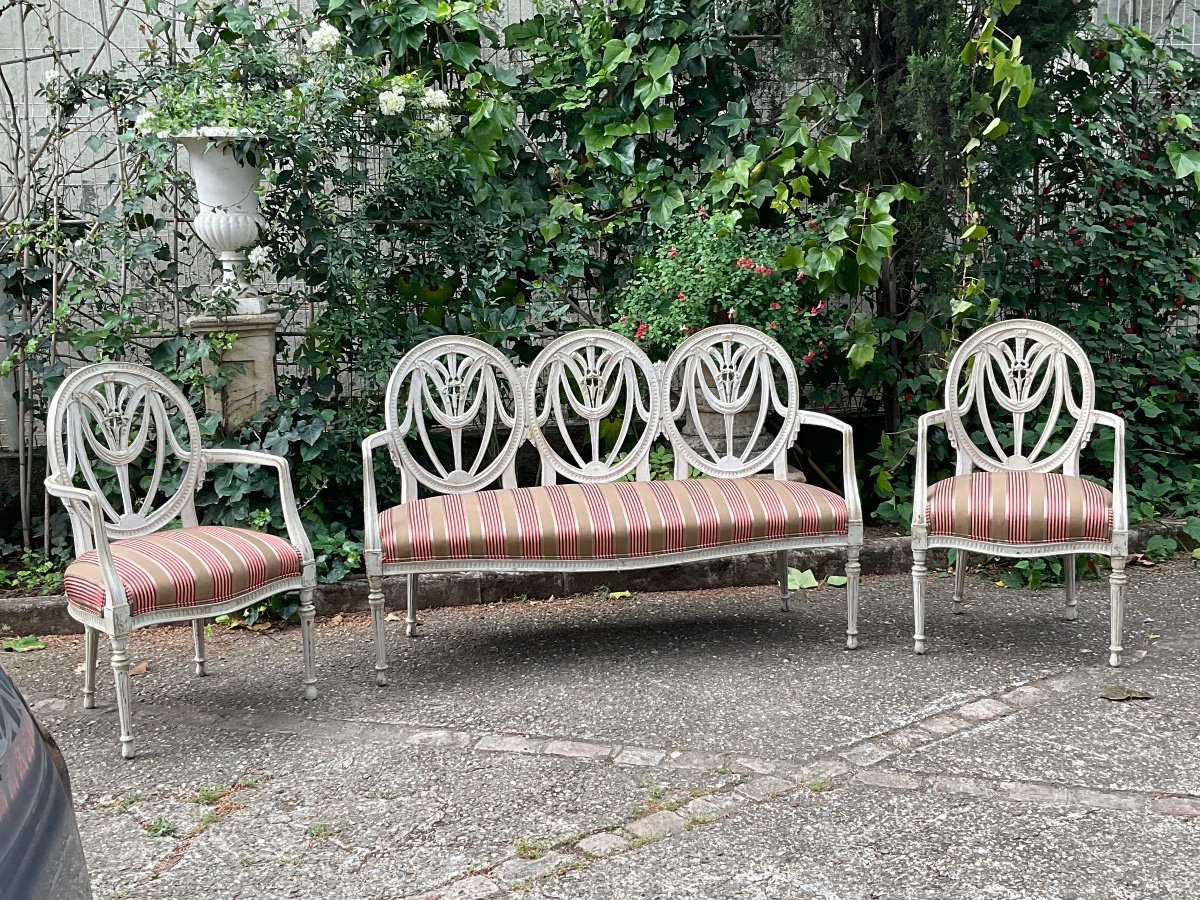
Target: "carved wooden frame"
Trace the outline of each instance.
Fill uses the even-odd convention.
[[[184,621],[193,622],[196,675],[205,675],[204,620],[245,608],[280,592],[299,590],[306,698],[315,699],[314,619],[315,559],[294,498],[288,465],[282,457],[250,450],[201,448],[199,424],[185,397],[168,378],[147,368],[130,363],[108,362],[86,365],[67,376],[52,398],[47,417],[49,475],[45,480],[46,492],[63,500],[70,519],[77,557],[95,549],[108,596],[100,616],[70,604],[67,612],[85,627],[84,706],[93,709],[98,635],[104,631],[111,644],[123,757],[134,756],[128,673],[128,643],[131,632],[153,624]],[[209,469],[216,464],[244,464],[274,467],[279,477],[280,498],[289,542],[301,552],[301,574],[218,603],[133,614],[111,555],[110,542],[153,534],[177,520],[186,528],[198,525],[194,497]],[[153,424],[154,454],[150,483],[140,504],[134,500],[128,467],[145,456]],[[175,493],[155,504],[168,455],[184,460],[184,474]],[[121,509],[113,505],[96,473],[93,459],[114,469]],[[181,441],[169,423],[172,412],[181,418],[187,441]],[[87,487],[75,485],[78,477]]]
[[[365,557],[373,618],[378,684],[385,684],[387,672],[383,577],[406,575],[408,604],[406,631],[411,637],[417,624],[416,588],[419,574],[462,571],[563,572],[646,568],[774,550],[786,610],[788,551],[820,547],[847,548],[847,647],[856,648],[862,517],[854,464],[852,427],[830,416],[799,409],[799,382],[791,359],[771,337],[745,326],[728,325],[705,329],[682,343],[665,363],[653,364],[635,343],[608,330],[586,329],[561,336],[544,347],[527,369],[517,369],[496,349],[473,338],[441,337],[421,343],[399,361],[389,381],[385,401],[386,428],[363,440]],[[787,476],[787,454],[803,425],[831,428],[842,435],[844,492],[850,524],[846,535],[795,538],[740,547],[708,548],[655,557],[612,560],[455,560],[383,563],[373,453],[384,446],[403,475],[402,503],[416,498],[418,483],[442,493],[466,493],[500,482],[502,487],[516,487],[514,462],[520,445],[527,441],[538,447],[543,484],[553,484],[560,476],[576,482],[607,483],[632,475],[639,480],[649,480],[649,455],[658,437],[666,436],[676,456],[676,477],[686,477],[689,465],[716,477],[739,478],[769,471],[776,479]],[[421,382],[420,395],[433,409],[444,409],[448,397],[432,395],[448,384],[448,372],[473,372],[475,376],[454,383],[513,398],[510,410],[487,411],[474,395],[455,400],[465,415],[434,418],[448,429],[465,428],[467,409],[489,422],[502,421],[510,431],[495,459],[481,469],[482,459],[458,471],[442,468],[432,478],[404,445],[416,439],[429,453],[429,438],[417,420],[411,381]],[[700,401],[729,421],[757,398],[761,400],[755,433],[742,456],[718,455],[708,437],[703,438],[709,456],[690,448],[677,421],[695,415]],[[597,424],[619,410],[625,414],[617,445],[602,454]],[[752,453],[769,411],[777,414],[783,426],[764,448]],[[574,445],[566,425],[567,413],[587,424],[583,449]],[[552,435],[564,445],[566,456],[551,444]]]
[[[972,335],[956,352],[948,370],[944,409],[924,414],[918,421],[912,529],[914,616],[914,648],[917,653],[925,652],[924,615],[927,551],[934,548],[956,549],[954,612],[961,613],[968,551],[1017,558],[1064,556],[1067,619],[1076,618],[1075,554],[1092,553],[1110,556],[1110,666],[1119,666],[1121,661],[1128,547],[1128,519],[1124,449],[1124,420],[1112,413],[1095,410],[1095,384],[1090,362],[1080,346],[1068,334],[1048,324],[1030,320],[1011,320],[993,324]],[[1112,540],[1105,542],[1083,541],[1022,545],[927,533],[926,506],[928,491],[928,430],[936,424],[944,427],[957,454],[956,475],[970,474],[973,470],[1055,472],[1077,477],[1081,455],[1097,426],[1111,427],[1114,433]],[[1013,418],[1014,453],[1007,454],[996,435],[990,412],[997,406]],[[1028,416],[1048,400],[1047,420],[1027,453],[1023,451]],[[1074,423],[1058,449],[1042,457],[1056,423],[1066,414]],[[988,445],[986,450],[975,443],[962,417],[973,410],[979,415]],[[1081,390],[1076,397],[1071,384],[1072,366]]]

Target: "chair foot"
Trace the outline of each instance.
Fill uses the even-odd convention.
[[[786,613],[790,611],[790,604],[789,599],[786,595],[781,598],[781,611]]]
[[[1110,667],[1116,668],[1120,668],[1122,663],[1121,661],[1122,657],[1121,651],[1120,653],[1115,651],[1110,653],[1109,662]]]
[[[194,668],[195,676],[200,677],[205,677],[207,673],[206,672],[205,662],[196,662]]]
[[[317,688],[315,684],[307,684],[305,687],[305,691],[304,695],[306,700],[315,700],[317,697]]]
[[[851,650],[858,649],[859,643],[857,635],[847,635],[846,644],[846,649]]]
[[[962,615],[965,611],[965,605],[963,601],[955,599],[952,604],[952,613],[955,615]]]
[[[133,759],[136,755],[132,737],[121,739],[121,754],[123,759]]]
[[[382,687],[387,686],[388,681],[386,669],[382,670],[377,670],[375,675],[376,685]]]
[[[925,641],[922,639],[914,640],[913,650],[916,655],[924,655],[926,651]]]
[[[407,637],[412,638],[416,637],[416,632],[417,622],[406,622],[405,632]]]
[[[1064,613],[1064,619],[1067,621],[1077,621],[1077,606],[1065,606]]]

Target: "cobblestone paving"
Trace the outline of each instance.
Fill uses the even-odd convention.
[[[210,643],[210,678],[189,679],[190,637],[184,629],[156,629],[134,645],[135,659],[148,659],[148,674],[135,683],[137,760],[120,761],[106,673],[93,712],[77,707],[79,639],[61,637],[42,653],[6,656],[3,663],[63,745],[75,777],[78,812],[98,897],[618,898],[1200,897],[1200,616],[1200,580],[1191,565],[1173,564],[1137,574],[1131,598],[1124,670],[1104,667],[1107,608],[1103,583],[1084,586],[1078,622],[1057,618],[1060,592],[1011,592],[975,582],[966,616],[949,614],[949,583],[934,583],[928,657],[910,655],[906,580],[866,579],[859,652],[837,650],[841,596],[831,588],[813,591],[791,616],[777,612],[770,589],[643,595],[619,603],[594,597],[430,612],[417,642],[393,634],[391,686],[372,686],[368,618],[349,616],[320,625],[321,698],[300,702],[298,633],[217,633]],[[1154,699],[1111,703],[1100,696],[1109,685],[1136,687]]]

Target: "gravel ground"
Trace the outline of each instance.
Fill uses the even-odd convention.
[[[358,613],[318,621],[320,698],[303,702],[298,629],[216,630],[209,642],[209,677],[192,677],[189,629],[159,628],[136,634],[132,654],[147,670],[133,681],[136,760],[120,760],[110,674],[101,662],[95,711],[80,708],[82,639],[55,636],[43,652],[6,654],[2,662],[66,752],[96,895],[102,898],[615,898],[1132,898],[1200,896],[1200,754],[1200,578],[1188,562],[1134,571],[1127,615],[1125,670],[1106,668],[1107,590],[1102,581],[1083,584],[1078,621],[1061,619],[1061,591],[1013,592],[973,578],[965,616],[951,615],[949,578],[930,585],[927,656],[912,656],[908,579],[865,578],[858,652],[842,650],[843,594],[828,587],[806,593],[782,614],[771,589],[715,589],[606,599],[596,596],[432,610],[423,614],[423,637],[407,640],[400,622],[389,624],[390,686],[374,686],[369,617]],[[1108,685],[1138,688],[1154,699],[1115,703],[1100,697]]]

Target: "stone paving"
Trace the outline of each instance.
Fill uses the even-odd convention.
[[[828,587],[805,593],[784,615],[769,588],[643,594],[618,601],[595,596],[428,611],[417,641],[392,622],[390,686],[374,687],[368,617],[349,615],[319,622],[320,698],[301,701],[299,634],[294,629],[215,631],[207,678],[190,677],[190,633],[173,627],[138,634],[132,651],[148,672],[134,681],[136,760],[120,760],[110,684],[102,667],[95,711],[79,708],[81,639],[59,636],[45,652],[4,655],[3,664],[63,746],[75,780],[77,810],[98,898],[314,897],[327,898],[1132,898],[1200,896],[1200,573],[1188,562],[1134,571],[1126,632],[1126,669],[1106,668],[1106,585],[1084,583],[1077,622],[1061,619],[1061,591],[1013,592],[973,578],[965,616],[951,615],[949,578],[931,584],[928,655],[912,656],[907,578],[865,579],[858,652],[841,650],[842,592]],[[1154,699],[1112,702],[1100,695],[1110,686],[1142,690]]]

